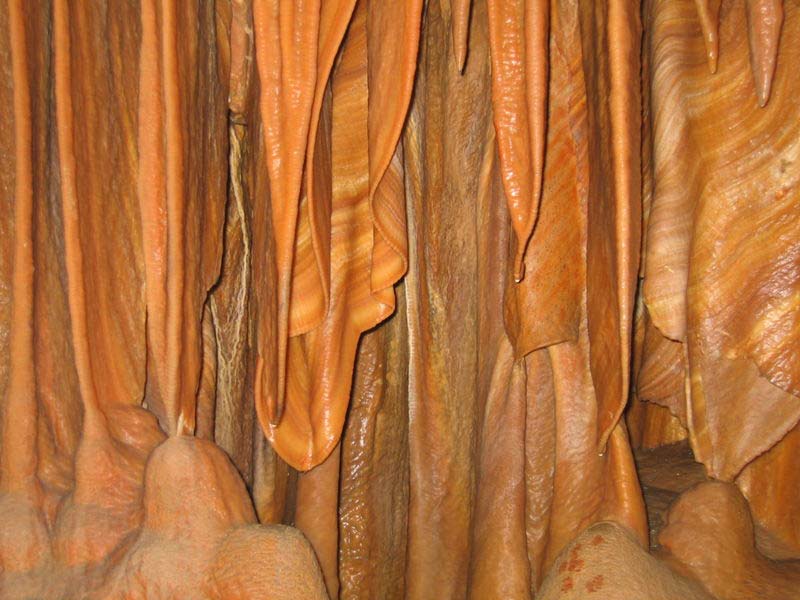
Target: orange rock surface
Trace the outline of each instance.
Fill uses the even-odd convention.
[[[798,46],[800,14],[796,0],[132,0],[0,0],[0,326],[0,598],[410,599],[575,598],[793,598],[800,586],[800,478],[799,243]],[[689,471],[707,480],[689,490],[680,476]]]

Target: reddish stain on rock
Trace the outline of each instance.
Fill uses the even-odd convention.
[[[573,589],[574,585],[572,578],[568,576],[563,580],[561,588],[561,592],[567,592]]]
[[[601,589],[604,582],[603,575],[597,575],[587,582],[586,587],[587,592],[592,593],[597,591]]]
[[[568,561],[564,560],[559,566],[558,569],[558,573],[561,574],[565,572],[567,570],[568,566]]]
[[[600,535],[596,535],[591,541],[592,546],[597,546],[603,543],[604,542],[604,538]]]
[[[568,570],[571,572],[580,572],[585,564],[584,560],[574,557],[570,559],[568,566]]]

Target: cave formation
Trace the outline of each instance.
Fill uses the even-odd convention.
[[[0,462],[0,599],[457,599],[782,600],[800,597],[800,87],[800,0],[3,0],[0,9]]]

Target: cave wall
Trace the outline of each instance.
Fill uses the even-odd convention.
[[[773,559],[798,556],[797,413],[794,300],[797,281],[795,30],[797,2],[565,0],[420,0],[47,2],[7,1],[0,11],[3,118],[0,157],[0,591],[10,597],[190,597],[322,597],[371,598],[519,598],[535,596],[559,555],[588,526],[607,519],[623,526],[641,549],[649,545],[646,512],[632,451],[686,440],[710,477],[738,484]],[[178,559],[184,567],[178,577],[163,565]],[[295,575],[281,579],[271,561]]]

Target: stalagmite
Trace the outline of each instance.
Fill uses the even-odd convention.
[[[677,575],[664,564],[643,550],[625,529],[612,522],[601,522],[587,529],[568,546],[559,556],[542,588],[540,597],[546,600],[567,600],[589,598],[600,600],[620,600],[633,597],[655,600],[713,600],[711,596],[699,585],[688,578]]]
[[[754,529],[745,499],[733,485],[717,482],[707,482],[699,485],[684,494],[670,509],[667,525],[662,531],[659,538],[671,561],[679,565],[683,571],[693,576],[716,598],[727,600],[750,598],[761,598],[771,600],[800,598],[800,560],[774,561],[762,555],[756,546]]]

